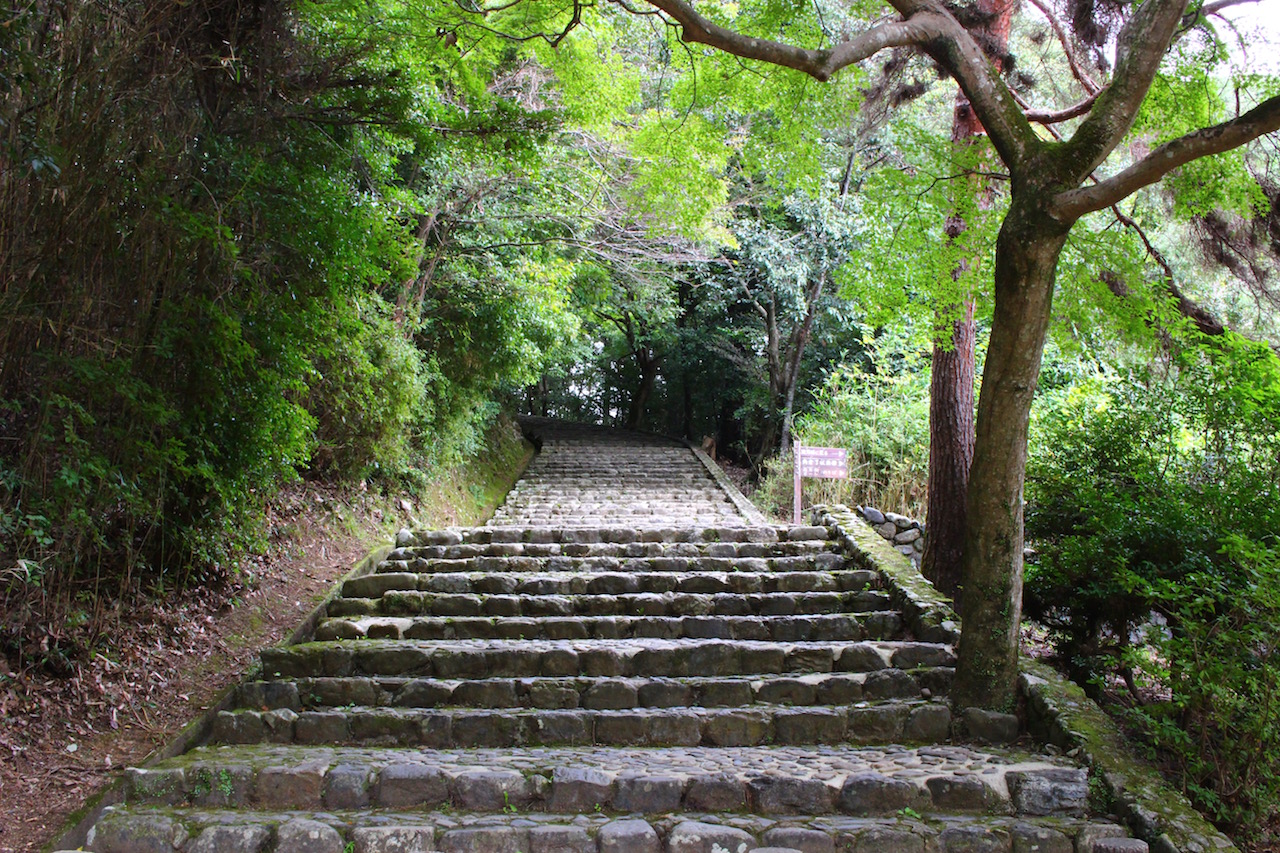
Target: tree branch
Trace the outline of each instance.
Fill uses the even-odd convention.
[[[1028,0],[1031,4],[1044,15],[1059,41],[1073,75],[1090,96],[1095,96],[1100,92],[1101,88],[1083,68],[1079,62],[1069,36],[1062,24],[1043,0]],[[1092,103],[1093,97],[1087,102]]]
[[[1111,206],[1141,188],[1155,183],[1171,171],[1198,158],[1225,152],[1245,144],[1263,135],[1280,129],[1280,96],[1276,96],[1238,117],[1208,128],[1195,131],[1161,145],[1144,158],[1114,176],[1095,185],[1064,192],[1055,197],[1050,207],[1051,214],[1061,222],[1073,222],[1085,214]]]
[[[1098,98],[1098,93],[1094,93],[1072,106],[1056,111],[1026,110],[1025,115],[1028,121],[1044,125],[1051,125],[1072,119],[1083,115],[1089,111]]]
[[[704,44],[730,54],[797,70],[823,82],[845,67],[858,63],[887,48],[919,45],[941,35],[937,20],[918,21],[906,20],[887,22],[827,49],[808,49],[768,39],[750,37],[718,25],[704,17],[686,0],[649,0],[650,4],[664,12],[681,25],[683,41]]]
[[[666,13],[682,27],[682,40],[707,45],[731,54],[797,70],[821,81],[888,48],[914,46],[926,51],[952,74],[966,94],[1000,156],[1008,164],[1020,163],[1039,140],[1025,120],[998,72],[976,41],[938,0],[891,0],[891,4],[902,16],[902,20],[883,23],[825,50],[808,49],[768,39],[750,37],[721,26],[700,15],[689,0],[649,0],[650,4]]]
[[[1224,334],[1226,330],[1225,324],[1211,312],[1185,295],[1177,285],[1172,267],[1159,249],[1154,245],[1140,225],[1121,211],[1117,205],[1113,205],[1111,209],[1119,222],[1136,233],[1145,247],[1148,254],[1162,269],[1165,286],[1180,312],[1194,323],[1201,332],[1207,335],[1216,336]],[[1109,278],[1104,274],[1103,279],[1117,296],[1127,296],[1127,288],[1119,278],[1113,275]]]
[[[1118,36],[1116,62],[1110,85],[1102,91],[1089,114],[1076,131],[1064,151],[1074,175],[1071,183],[1078,183],[1097,168],[1128,133],[1182,19],[1188,0],[1145,0],[1125,23]]]

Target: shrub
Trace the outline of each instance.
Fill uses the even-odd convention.
[[[1027,485],[1027,533],[1034,550],[1027,569],[1026,613],[1049,627],[1053,644],[1074,676],[1099,688],[1111,675],[1123,678],[1131,695],[1131,718],[1175,771],[1187,791],[1219,822],[1241,830],[1254,826],[1280,802],[1280,774],[1262,758],[1280,749],[1280,663],[1272,662],[1280,604],[1276,573],[1280,560],[1280,361],[1265,347],[1230,336],[1181,353],[1168,365],[1082,382],[1042,404],[1037,413]]]
[[[928,450],[928,371],[906,369],[895,372],[876,370],[866,371],[846,366],[833,371],[816,394],[809,411],[797,419],[796,433],[806,445],[843,447],[849,451],[850,480],[812,480],[805,483],[806,503],[838,503],[876,506],[922,519],[927,502]],[[762,480],[756,499],[769,510],[787,518],[791,513],[793,473],[789,458],[776,460]]]

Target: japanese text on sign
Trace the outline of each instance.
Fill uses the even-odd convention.
[[[846,449],[840,448],[815,447],[799,445],[795,447],[799,476],[809,478],[848,479],[848,455]]]

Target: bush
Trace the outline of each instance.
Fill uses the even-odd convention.
[[[1128,714],[1174,768],[1189,794],[1221,824],[1248,838],[1280,810],[1280,767],[1274,759],[1280,746],[1280,549],[1270,549],[1230,536],[1224,545],[1224,556],[1236,572],[1228,579],[1211,572],[1193,573],[1181,581],[1152,584],[1144,590],[1167,616],[1169,629],[1147,632],[1156,661],[1166,662],[1157,675],[1169,688],[1169,700],[1135,707]]]
[[[848,505],[870,505],[922,519],[927,503],[928,451],[928,370],[890,371],[886,369],[869,372],[845,366],[830,373],[807,412],[797,419],[796,433],[805,445],[842,447],[848,449],[850,480],[812,480],[805,482],[806,503],[842,503]],[[784,517],[790,517],[793,495],[793,472],[790,458],[777,460],[769,468],[757,492],[757,500],[768,510]]]
[[[1112,676],[1122,677],[1136,706],[1130,717],[1174,768],[1187,791],[1219,822],[1239,829],[1257,825],[1278,803],[1280,774],[1259,758],[1280,750],[1279,666],[1270,656],[1277,632],[1280,511],[1280,361],[1264,346],[1229,337],[1181,353],[1169,366],[1084,382],[1042,402],[1037,411],[1027,483],[1027,536],[1035,551],[1027,566],[1026,614],[1049,627],[1051,640],[1074,677],[1099,689]]]

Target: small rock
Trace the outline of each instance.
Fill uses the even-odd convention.
[[[1010,743],[1018,739],[1019,723],[1017,716],[971,707],[963,709],[962,718],[968,736],[975,741],[996,744]]]
[[[646,821],[636,819],[614,821],[604,825],[600,830],[597,837],[599,853],[660,853],[660,845],[657,833]]]
[[[596,845],[584,828],[576,826],[540,826],[530,829],[529,834],[530,853],[596,853]]]
[[[353,853],[429,853],[434,850],[434,827],[428,825],[418,826],[371,827],[358,828],[352,831]]]
[[[1130,838],[1108,838],[1094,842],[1091,853],[1148,853],[1150,847],[1146,841]]]
[[[1088,796],[1087,771],[1077,768],[1055,768],[1043,770],[1009,772],[1005,777],[1017,813],[1031,815],[1080,815],[1086,810]]]
[[[742,830],[720,825],[686,820],[675,827],[668,838],[667,853],[746,853],[754,846],[754,840],[750,834]]]
[[[276,853],[342,853],[344,847],[342,839],[336,830],[327,824],[312,820],[296,818],[281,825],[277,830]]]
[[[883,524],[886,520],[884,513],[873,507],[864,507],[861,512],[865,520],[873,526]]]
[[[266,826],[212,826],[203,830],[189,849],[189,853],[259,853],[266,845],[270,837],[270,831]]]

